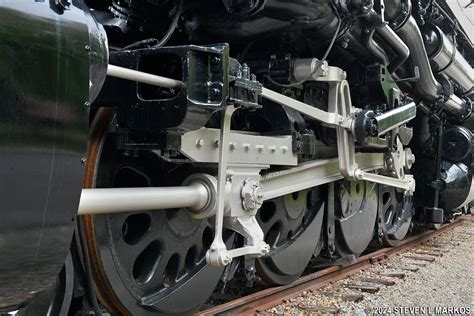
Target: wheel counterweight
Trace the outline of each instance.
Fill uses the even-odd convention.
[[[363,181],[355,182],[343,181],[336,185],[335,197],[336,199],[336,207],[335,211],[336,219],[336,236],[335,240],[336,252],[339,256],[344,256],[352,254],[359,255],[366,249],[373,237],[377,214],[378,196],[377,185],[373,183]]]
[[[290,283],[297,279],[303,272],[314,253],[320,236],[323,221],[324,207],[319,190],[317,189],[310,189],[289,194],[279,198],[265,202],[259,212],[258,220],[265,234],[265,240],[271,247],[271,251],[267,256],[257,259],[257,272],[262,278],[264,282],[274,285],[281,285]]]

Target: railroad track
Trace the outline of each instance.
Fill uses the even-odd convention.
[[[252,315],[261,312],[285,302],[290,299],[301,295],[307,291],[313,291],[321,288],[331,283],[351,276],[375,264],[381,263],[387,260],[410,250],[414,247],[423,244],[432,239],[459,225],[466,220],[471,220],[468,215],[459,218],[451,223],[444,224],[437,230],[426,231],[405,240],[395,247],[383,248],[363,256],[359,257],[355,263],[345,266],[332,266],[316,272],[303,276],[291,284],[270,288],[236,299],[232,301],[197,312],[196,314],[201,316],[222,314],[229,315],[234,315],[241,314]],[[417,254],[428,256],[408,256],[412,261],[428,262],[433,261],[436,256],[442,255],[439,251],[433,250],[417,251]],[[359,290],[368,292],[375,287],[359,285],[353,288],[359,287]],[[414,267],[403,267],[400,269],[413,271],[418,268]],[[394,273],[392,277],[397,277]],[[383,280],[379,280],[382,284]]]

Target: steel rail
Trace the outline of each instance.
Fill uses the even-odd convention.
[[[344,267],[338,266],[333,266],[302,277],[291,284],[266,289],[208,309],[196,312],[196,315],[202,316],[211,315],[254,315],[257,313],[281,304],[285,300],[301,295],[302,291],[315,290],[321,288],[332,282],[346,278],[370,266],[375,263],[379,263],[393,257],[427,241],[461,224],[464,220],[462,217],[453,222],[442,225],[440,229],[431,231],[427,231],[402,241],[397,247],[384,248],[363,256],[359,257],[355,263]]]

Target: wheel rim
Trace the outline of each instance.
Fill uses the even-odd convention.
[[[213,229],[208,220],[196,220],[185,210],[164,210],[162,211],[109,214],[92,216],[86,215],[83,222],[87,237],[87,246],[91,259],[95,284],[101,302],[114,314],[149,315],[158,313],[175,314],[190,313],[197,309],[211,294],[224,269],[206,265],[205,254],[213,239]],[[179,185],[186,172],[172,172],[165,174],[153,156],[141,158],[120,156],[115,153],[113,144],[106,141],[107,129],[113,116],[110,110],[101,110],[93,124],[91,146],[89,152],[87,173],[85,187],[115,187],[171,185],[168,181],[175,181],[174,185]]]
[[[409,205],[406,201],[402,192],[398,192],[395,187],[385,186],[381,186],[381,198],[379,202],[379,223],[381,227],[382,239],[383,244],[387,246],[395,246],[404,239],[409,230],[411,223],[411,217],[404,222],[400,226],[397,222],[404,208],[410,208],[410,212],[413,205]]]
[[[335,249],[337,254],[342,257],[350,254],[359,255],[366,249],[373,237],[377,213],[378,196],[377,185],[373,183],[363,181],[355,182],[343,181],[336,184],[335,197],[336,201],[335,206],[336,224]]]
[[[271,247],[271,251],[266,257],[257,259],[257,272],[266,284],[279,285],[291,283],[301,275],[315,251],[321,232],[324,210],[323,204],[317,189],[312,189],[298,192],[281,197],[264,203],[257,217],[259,223],[265,235],[265,240]]]

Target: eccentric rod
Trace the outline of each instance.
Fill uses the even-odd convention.
[[[113,65],[108,64],[107,75],[113,77],[124,79],[157,86],[167,88],[181,88],[185,84],[181,81],[165,77],[155,75],[147,73]]]
[[[144,211],[179,208],[189,208],[199,210],[203,208],[207,205],[209,197],[209,192],[203,184],[199,183],[194,183],[188,186],[168,187],[117,188],[83,189],[79,206],[78,215],[114,213],[140,211]]]

